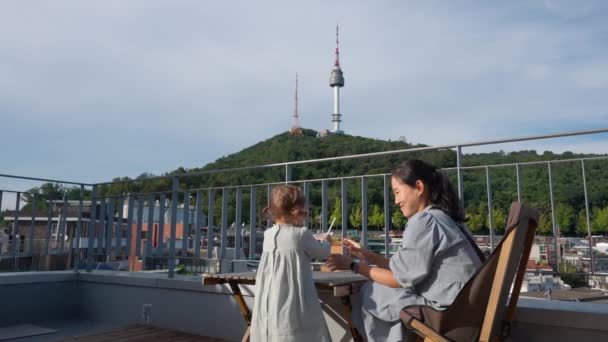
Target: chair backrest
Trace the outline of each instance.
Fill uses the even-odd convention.
[[[421,318],[426,324],[445,337],[455,341],[483,341],[498,340],[507,332],[503,331],[502,323],[511,320],[513,316],[531,247],[533,242],[538,220],[538,213],[534,210],[514,201],[511,206],[506,229],[504,237],[484,263],[463,288],[456,298],[452,305],[443,311],[438,311],[428,306],[417,307],[403,310]],[[508,311],[506,302],[512,282],[514,284]],[[417,314],[410,309],[419,310]]]

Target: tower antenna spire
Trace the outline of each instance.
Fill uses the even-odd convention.
[[[293,123],[291,128],[289,132],[290,135],[294,136],[302,136],[303,132],[300,126],[299,122],[298,101],[298,75],[296,72],[295,87],[295,106],[293,118]]]
[[[335,66],[338,67],[340,66],[339,59],[339,27],[340,26],[336,25],[336,44],[335,55],[336,57],[335,62]]]

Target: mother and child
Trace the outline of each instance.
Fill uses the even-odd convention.
[[[396,205],[408,220],[403,236],[401,248],[390,258],[376,254],[350,239],[344,239],[343,243],[350,255],[330,255],[330,236],[315,236],[303,225],[306,214],[304,195],[300,188],[288,185],[275,187],[272,191],[268,210],[275,223],[273,227],[265,231],[263,249],[258,269],[250,341],[331,341],[312,278],[310,259],[327,259],[326,263],[330,270],[351,270],[370,279],[361,289],[354,303],[352,319],[358,331],[369,341],[404,341],[399,315],[400,310],[405,306],[422,304],[444,309],[452,303],[465,284],[482,264],[483,256],[463,226],[464,216],[455,191],[441,170],[421,160],[408,160],[391,171],[391,185]]]

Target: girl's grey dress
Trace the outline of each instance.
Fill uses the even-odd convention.
[[[481,260],[457,224],[442,210],[430,206],[410,218],[403,234],[402,246],[398,252],[391,257],[389,265],[396,279],[402,287],[395,289],[370,281],[362,286],[359,296],[353,301],[361,306],[361,310],[353,310],[353,321],[361,333],[365,335],[368,341],[403,341],[399,312],[405,306],[418,304],[429,305],[439,309],[444,309],[452,303],[461,289],[481,265]]]
[[[276,225],[265,231],[263,249],[257,273],[254,306],[252,317],[251,342],[270,341],[292,342],[299,341],[331,341],[328,329],[321,308],[312,277],[311,258],[324,259],[330,255],[330,246],[327,241],[321,242],[315,240],[311,232],[306,228],[287,225]]]

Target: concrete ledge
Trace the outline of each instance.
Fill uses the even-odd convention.
[[[589,329],[593,330],[608,331],[608,305],[579,302],[558,301],[556,300],[552,301],[540,299],[520,298],[514,321],[523,323],[570,328]]]
[[[112,271],[95,271],[90,273],[84,272],[78,273],[78,280],[84,282],[111,284],[128,286],[147,287],[201,292],[221,294],[233,294],[227,285],[202,286],[202,276],[193,276],[177,275],[173,278],[168,278],[167,274],[161,273],[128,272]]]
[[[43,272],[16,272],[0,273],[0,285],[13,285],[20,284],[43,283],[62,282],[77,281],[77,274],[73,271],[45,271]]]

